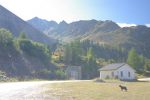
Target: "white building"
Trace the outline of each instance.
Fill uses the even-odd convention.
[[[115,64],[110,64],[101,68],[100,68],[99,72],[100,70],[100,79],[113,78],[117,78],[121,80],[134,80],[136,78],[135,74],[135,70],[127,64],[123,63],[113,63]]]

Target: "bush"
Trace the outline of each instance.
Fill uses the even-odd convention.
[[[52,72],[51,71],[46,69],[41,69],[43,70],[36,71],[36,74],[35,72],[36,77],[44,79],[51,79]]]
[[[48,63],[51,59],[51,52],[49,48],[45,45],[41,43],[35,42],[30,41],[32,40],[24,39],[18,39],[18,43],[20,50],[21,50],[25,53],[30,56],[35,57],[41,60],[45,63]]]
[[[61,79],[66,79],[66,73],[64,71],[60,70],[56,70],[55,72],[56,76],[56,78]]]
[[[0,72],[0,82],[4,82],[9,81],[9,79],[6,74],[5,72],[1,71]]]

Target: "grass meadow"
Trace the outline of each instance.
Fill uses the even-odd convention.
[[[80,82],[75,82],[57,83],[51,84],[46,86],[48,89],[43,93],[49,94],[52,96],[59,98],[58,100],[150,100],[150,82],[132,82],[114,81],[108,81],[103,83],[99,82],[89,81],[82,81]],[[119,87],[117,86],[120,85],[120,84],[126,86],[127,86],[128,90],[127,92],[121,91]]]

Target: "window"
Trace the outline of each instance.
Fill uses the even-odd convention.
[[[121,77],[123,77],[123,71],[121,71]]]
[[[106,77],[106,79],[109,79],[110,78],[108,74]]]
[[[131,76],[129,71],[128,73],[128,77],[130,77]]]

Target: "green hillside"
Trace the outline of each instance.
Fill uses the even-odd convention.
[[[8,77],[15,77],[23,79],[26,78],[35,78],[52,79],[57,78],[56,75],[55,71],[57,71],[57,67],[50,62],[51,60],[51,48],[48,46],[44,44],[37,42],[33,41],[26,37],[27,36],[23,33],[20,34],[19,37],[15,38],[12,35],[12,33],[5,29],[0,29],[0,70],[4,72],[5,72]]]

